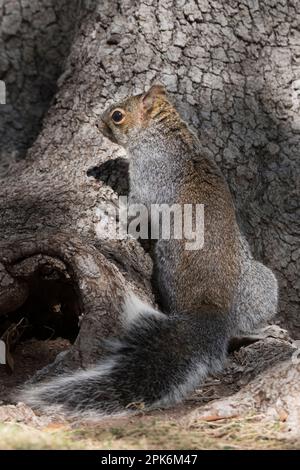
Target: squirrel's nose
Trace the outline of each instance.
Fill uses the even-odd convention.
[[[96,123],[96,127],[100,130],[99,131],[103,132],[107,126],[106,125],[104,121],[100,118],[99,118]]]
[[[96,123],[96,125],[99,131],[106,137],[110,138],[111,132],[109,126],[104,122],[102,118],[99,118]]]
[[[105,122],[102,118],[98,118],[100,119],[96,122],[96,125],[99,131],[107,138],[114,142],[115,140],[112,132],[110,128]]]

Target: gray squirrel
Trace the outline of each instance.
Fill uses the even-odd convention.
[[[201,250],[187,250],[182,239],[157,239],[153,251],[154,273],[160,304],[164,313],[159,312],[129,293],[123,305],[125,328],[123,337],[109,341],[107,357],[90,370],[76,372],[33,386],[25,387],[20,398],[28,404],[41,409],[59,408],[67,413],[103,416],[142,408],[146,410],[170,406],[180,401],[201,384],[207,375],[221,370],[225,359],[229,341],[233,336],[248,333],[261,326],[276,314],[278,291],[277,281],[272,271],[252,258],[247,242],[241,234],[236,219],[234,204],[228,187],[217,165],[202,149],[198,139],[181,118],[161,85],[154,85],[146,93],[131,97],[110,107],[102,115],[98,127],[105,136],[126,149],[129,160],[130,189],[129,200],[149,207],[153,204],[204,204],[205,241]]]

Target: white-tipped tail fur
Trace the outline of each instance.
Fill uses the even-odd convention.
[[[140,408],[147,409],[169,406],[180,401],[205,379],[207,374],[219,368],[226,354],[229,332],[227,317],[215,307],[203,307],[201,314],[164,315],[146,304],[133,295],[128,295],[124,305],[124,317],[126,325],[126,332],[122,338],[108,342],[109,351],[107,357],[91,370],[83,371],[49,380],[48,382],[26,387],[18,398],[36,408],[48,411],[63,411],[72,416],[97,417],[135,411]]]
[[[123,305],[123,323],[125,328],[129,328],[138,318],[144,315],[152,315],[164,317],[165,315],[157,310],[156,310],[150,305],[143,301],[132,292],[130,292],[125,298]]]

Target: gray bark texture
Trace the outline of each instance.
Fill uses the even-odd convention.
[[[116,241],[103,240],[99,224],[103,213],[99,208],[105,203],[116,204],[117,192],[126,192],[126,169],[119,157],[124,157],[124,152],[101,136],[95,125],[97,118],[107,105],[130,94],[144,91],[153,82],[163,82],[182,115],[190,124],[222,169],[234,196],[241,225],[256,256],[274,270],[280,282],[280,320],[296,338],[300,335],[299,296],[300,287],[299,208],[300,96],[300,3],[296,0],[228,0],[130,0],[89,2],[6,0],[0,2],[1,35],[0,44],[0,79],[7,80],[9,105],[0,108],[0,118],[4,123],[0,131],[2,158],[14,151],[24,151],[38,134],[25,159],[17,162],[10,158],[3,167],[0,194],[0,227],[1,235],[0,258],[0,314],[8,316],[31,299],[37,285],[52,280],[73,286],[77,299],[68,305],[83,315],[79,334],[70,351],[56,362],[54,369],[87,365],[103,353],[98,339],[117,333],[122,326],[119,321],[120,303],[129,287],[151,301],[151,260],[138,243],[132,240]],[[50,103],[51,92],[45,97],[40,91],[47,82],[55,95],[41,125],[40,120]],[[99,169],[100,183],[86,176],[87,169],[106,164]],[[40,53],[34,43],[42,46]]]
[[[0,138],[1,142],[0,157],[8,162],[14,158],[22,157],[39,132],[41,120],[48,107],[56,88],[56,81],[62,70],[64,61],[69,52],[71,43],[81,16],[80,1],[56,0],[0,0],[0,79],[5,81],[7,89],[7,106],[2,107],[0,115]]]
[[[299,361],[295,365],[289,360],[278,363],[269,369],[263,374],[258,375],[249,383],[241,388],[237,393],[212,402],[190,413],[184,418],[184,422],[189,425],[206,420],[216,421],[220,419],[246,415],[250,413],[263,413],[262,420],[279,422],[282,421],[285,425],[283,433],[285,437],[299,439],[300,435],[299,422],[300,424],[300,415],[299,396],[300,392],[299,381],[299,376],[300,370]]]

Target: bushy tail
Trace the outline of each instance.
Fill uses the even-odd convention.
[[[64,376],[36,386],[30,386],[21,393],[20,399],[35,408],[50,410],[58,408],[73,415],[84,414],[100,416],[121,413],[127,410],[156,408],[169,406],[181,400],[201,383],[208,374],[220,369],[226,354],[229,337],[229,326],[228,313],[219,311],[216,307],[204,306],[202,312],[168,316],[156,311],[131,295],[125,304],[126,333],[121,340],[111,342],[108,357],[91,370],[76,372],[72,375]]]

